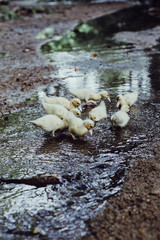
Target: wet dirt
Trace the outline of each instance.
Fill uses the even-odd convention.
[[[159,174],[159,117],[160,113],[159,102],[159,72],[157,62],[159,62],[159,51],[155,48],[147,50],[146,45],[142,43],[138,51],[132,46],[123,45],[119,47],[99,51],[96,58],[92,58],[92,52],[85,53],[85,58],[83,51],[79,53],[79,62],[75,53],[65,55],[67,63],[59,52],[50,55],[47,61],[38,52],[42,40],[35,39],[39,32],[53,23],[53,16],[55,21],[54,25],[58,35],[75,26],[78,17],[73,10],[77,7],[70,7],[71,13],[67,17],[73,20],[66,21],[65,11],[54,16],[43,15],[43,22],[38,21],[42,16],[33,16],[20,21],[4,22],[2,30],[7,33],[6,40],[8,44],[3,43],[2,51],[9,52],[11,57],[2,59],[1,70],[2,74],[1,99],[2,112],[6,114],[8,110],[12,113],[1,116],[1,176],[8,178],[20,178],[36,176],[40,174],[55,174],[62,179],[62,186],[52,186],[36,189],[32,186],[22,185],[1,185],[2,200],[1,205],[1,235],[2,239],[44,239],[67,239],[75,239],[86,234],[85,239],[159,239],[159,212]],[[37,98],[37,91],[42,88],[50,95],[64,95],[70,98],[69,89],[76,86],[90,86],[91,83],[94,89],[99,90],[106,88],[110,90],[112,101],[111,106],[106,101],[109,116],[116,110],[114,100],[117,93],[123,93],[130,90],[134,87],[139,90],[139,101],[132,108],[130,113],[131,121],[126,128],[118,131],[112,128],[109,119],[103,120],[96,125],[93,137],[87,136],[82,140],[74,142],[66,131],[62,134],[58,133],[58,137],[54,139],[45,134],[40,130],[30,125],[29,121],[44,114]],[[18,27],[18,34],[14,37],[19,39],[14,48],[10,46],[13,40],[9,37]],[[83,107],[84,118],[87,114],[91,107]],[[79,19],[89,18],[90,16],[79,13]],[[74,72],[75,62],[78,70]],[[31,24],[29,27],[28,20]]]

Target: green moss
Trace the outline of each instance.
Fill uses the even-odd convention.
[[[0,59],[5,58],[10,56],[9,52],[0,52]]]
[[[14,11],[8,7],[4,5],[0,6],[0,18],[7,20],[12,19],[12,20],[15,19],[20,18],[20,14]]]

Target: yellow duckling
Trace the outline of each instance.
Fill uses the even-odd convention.
[[[68,123],[69,127],[68,129],[70,134],[75,141],[76,139],[77,138],[73,135],[76,134],[81,137],[88,133],[88,132],[92,135],[93,130],[94,126],[95,125],[93,121],[89,119],[83,120],[74,116],[73,113],[69,113],[67,117],[66,116],[66,120]]]
[[[107,117],[107,115],[106,106],[104,101],[100,101],[102,102],[96,107],[92,109],[89,113],[89,118],[94,121],[98,121],[102,119]]]
[[[123,105],[121,108],[121,109],[111,116],[111,119],[113,126],[118,127],[122,127],[126,126],[130,118],[127,113],[129,110],[129,106],[127,105]]]
[[[103,97],[107,98],[110,102],[110,98],[109,95],[107,91],[102,91],[98,93],[95,93],[93,90],[84,88],[85,89],[79,89],[70,91],[72,95],[73,95],[77,97],[81,100],[84,100],[86,104],[89,102],[93,103],[93,104],[97,105],[95,101],[92,100],[99,100]]]
[[[68,110],[63,106],[59,104],[52,104],[45,102],[43,102],[42,105],[47,114],[54,114],[60,118],[63,119],[64,117],[68,112]],[[81,116],[81,112],[80,111],[78,108],[74,108],[69,111],[72,111],[75,115],[76,116]]]
[[[68,127],[68,123],[64,120],[61,119],[55,115],[53,115],[49,114],[35,120],[31,121],[32,124],[36,126],[41,128],[43,130],[49,133],[52,133],[53,138],[55,135],[55,131],[59,129],[62,130]]]
[[[63,97],[47,97],[45,93],[45,92],[42,91],[38,93],[39,99],[42,103],[44,102],[52,104],[59,104],[63,106],[69,110],[70,110],[77,107],[81,110],[81,100],[77,98],[75,98],[70,101],[67,98]]]
[[[90,98],[92,100],[100,100],[103,96],[103,98],[107,98],[110,102],[111,101],[110,98],[110,96],[108,92],[106,91],[102,91],[98,93],[91,93]]]
[[[119,107],[121,108],[122,106],[127,104],[129,106],[133,105],[137,100],[138,96],[138,92],[137,91],[133,91],[133,92],[125,94],[126,95],[118,95],[116,99],[117,101],[117,105],[118,109]]]

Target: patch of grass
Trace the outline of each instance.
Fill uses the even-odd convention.
[[[5,58],[10,56],[9,52],[0,52],[0,59]]]
[[[15,19],[20,18],[20,14],[13,10],[8,7],[8,6],[3,5],[1,6],[0,7],[0,18],[3,19],[8,20],[13,19],[11,20]]]
[[[36,5],[38,6],[28,7],[20,7],[11,8],[5,5],[0,5],[0,19],[9,20],[11,19],[12,20],[20,18],[27,15],[38,14],[43,14],[41,13],[47,14],[51,14],[55,13],[55,9],[53,8],[49,8],[41,6]]]

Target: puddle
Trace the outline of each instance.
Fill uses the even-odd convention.
[[[107,89],[111,95],[111,105],[106,100],[108,118],[97,123],[92,137],[88,135],[81,140],[73,141],[67,131],[57,133],[57,137],[53,138],[39,129],[31,125],[29,121],[44,115],[42,107],[37,103],[8,115],[8,118],[0,117],[0,129],[1,133],[0,152],[1,156],[0,171],[0,177],[17,179],[31,177],[41,174],[54,174],[62,180],[62,185],[50,185],[46,187],[38,188],[29,185],[7,184],[0,184],[0,222],[1,228],[0,237],[7,239],[38,239],[42,238],[49,239],[74,239],[87,233],[85,221],[103,209],[109,198],[119,193],[125,177],[125,171],[131,162],[140,157],[147,158],[153,154],[149,150],[149,146],[155,136],[160,133],[160,94],[159,81],[160,73],[159,69],[160,53],[156,48],[149,49],[144,46],[137,48],[132,44],[118,43],[109,39],[105,45],[104,40],[96,45],[92,45],[84,49],[84,45],[80,46],[80,41],[75,38],[76,45],[68,47],[68,41],[64,47],[68,52],[61,49],[56,53],[54,48],[44,56],[56,65],[58,70],[56,77],[61,80],[49,85],[44,89],[48,95],[66,96],[71,99],[70,89],[88,87],[98,92],[103,89]],[[115,129],[111,127],[110,117],[116,110],[116,94],[125,93],[134,89],[138,90],[139,96],[137,103],[131,108],[129,124],[123,129]],[[92,106],[83,106],[82,118],[86,117]],[[95,58],[92,54],[93,50],[98,54]],[[38,234],[33,233],[38,229]],[[44,45],[41,49],[44,53]],[[73,70],[77,66],[77,71]]]

